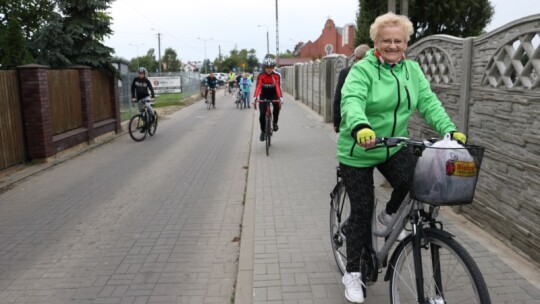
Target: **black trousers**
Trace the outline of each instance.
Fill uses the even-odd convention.
[[[266,131],[265,128],[266,115],[267,103],[259,103],[259,108],[260,114],[259,118],[261,129],[262,134]],[[272,112],[273,118],[273,123],[277,124],[278,123],[279,115],[281,107],[280,103],[276,102],[273,102],[273,114]]]
[[[360,257],[362,249],[371,243],[371,222],[374,205],[374,184],[373,175],[374,167],[362,168],[351,167],[340,163],[342,176],[349,198],[351,205],[351,213],[344,231],[346,235],[347,257],[347,272],[360,272]],[[376,166],[381,173],[389,182],[394,189],[390,199],[386,206],[386,210],[388,214],[396,213],[409,190],[409,164],[406,149],[402,149],[384,163]]]

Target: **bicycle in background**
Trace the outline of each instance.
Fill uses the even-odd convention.
[[[207,109],[209,110],[213,107],[215,110],[215,101],[216,89],[214,88],[207,88],[208,92],[211,96],[210,100],[207,99],[206,101]]]
[[[152,107],[151,98],[144,98],[138,101],[139,109],[139,114],[134,115],[129,122],[128,129],[130,136],[134,141],[139,142],[143,141],[147,135],[153,136],[156,131],[158,123],[158,115],[156,111],[154,111],[154,116],[153,121],[147,107]]]

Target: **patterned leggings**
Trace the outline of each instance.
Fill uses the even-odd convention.
[[[351,205],[351,213],[344,231],[346,235],[347,255],[347,272],[359,272],[360,266],[360,256],[362,248],[370,243],[371,239],[371,222],[374,205],[374,186],[373,173],[374,167],[364,168],[358,168],[340,164],[342,176],[349,198]],[[409,187],[408,185],[409,165],[406,149],[402,149],[384,163],[376,167],[389,182],[394,189],[392,193],[390,201],[386,204],[386,210],[389,215],[397,212],[401,203],[407,195]]]

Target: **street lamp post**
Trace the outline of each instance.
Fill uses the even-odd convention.
[[[203,64],[205,67],[205,75],[207,72],[207,68],[205,62],[206,64],[207,57],[206,59],[207,55],[206,42],[212,40],[213,40],[213,38],[203,39],[199,37],[196,38],[203,41],[204,41],[205,54]]]
[[[130,44],[132,43],[128,44],[131,46],[135,46],[136,47],[137,57],[137,68],[141,67],[140,66],[140,60],[139,56],[138,47],[141,46],[145,45],[145,43],[137,44]]]
[[[267,48],[267,56],[269,53],[269,33],[268,26],[266,25],[258,25],[258,27],[266,27],[266,32]]]

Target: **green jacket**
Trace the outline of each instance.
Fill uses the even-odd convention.
[[[403,136],[408,137],[408,121],[416,108],[426,122],[441,135],[451,131],[456,131],[456,127],[447,114],[441,103],[431,90],[429,81],[425,77],[419,65],[415,61],[404,60],[393,66],[379,61],[375,55],[373,49],[367,53],[365,58],[353,66],[342,89],[340,134],[338,139],[337,154],[339,162],[352,167],[372,167],[384,162],[398,151],[400,147],[387,149],[383,148],[366,151],[356,144],[355,136],[357,131],[366,127],[371,128],[375,133],[377,137]]]

